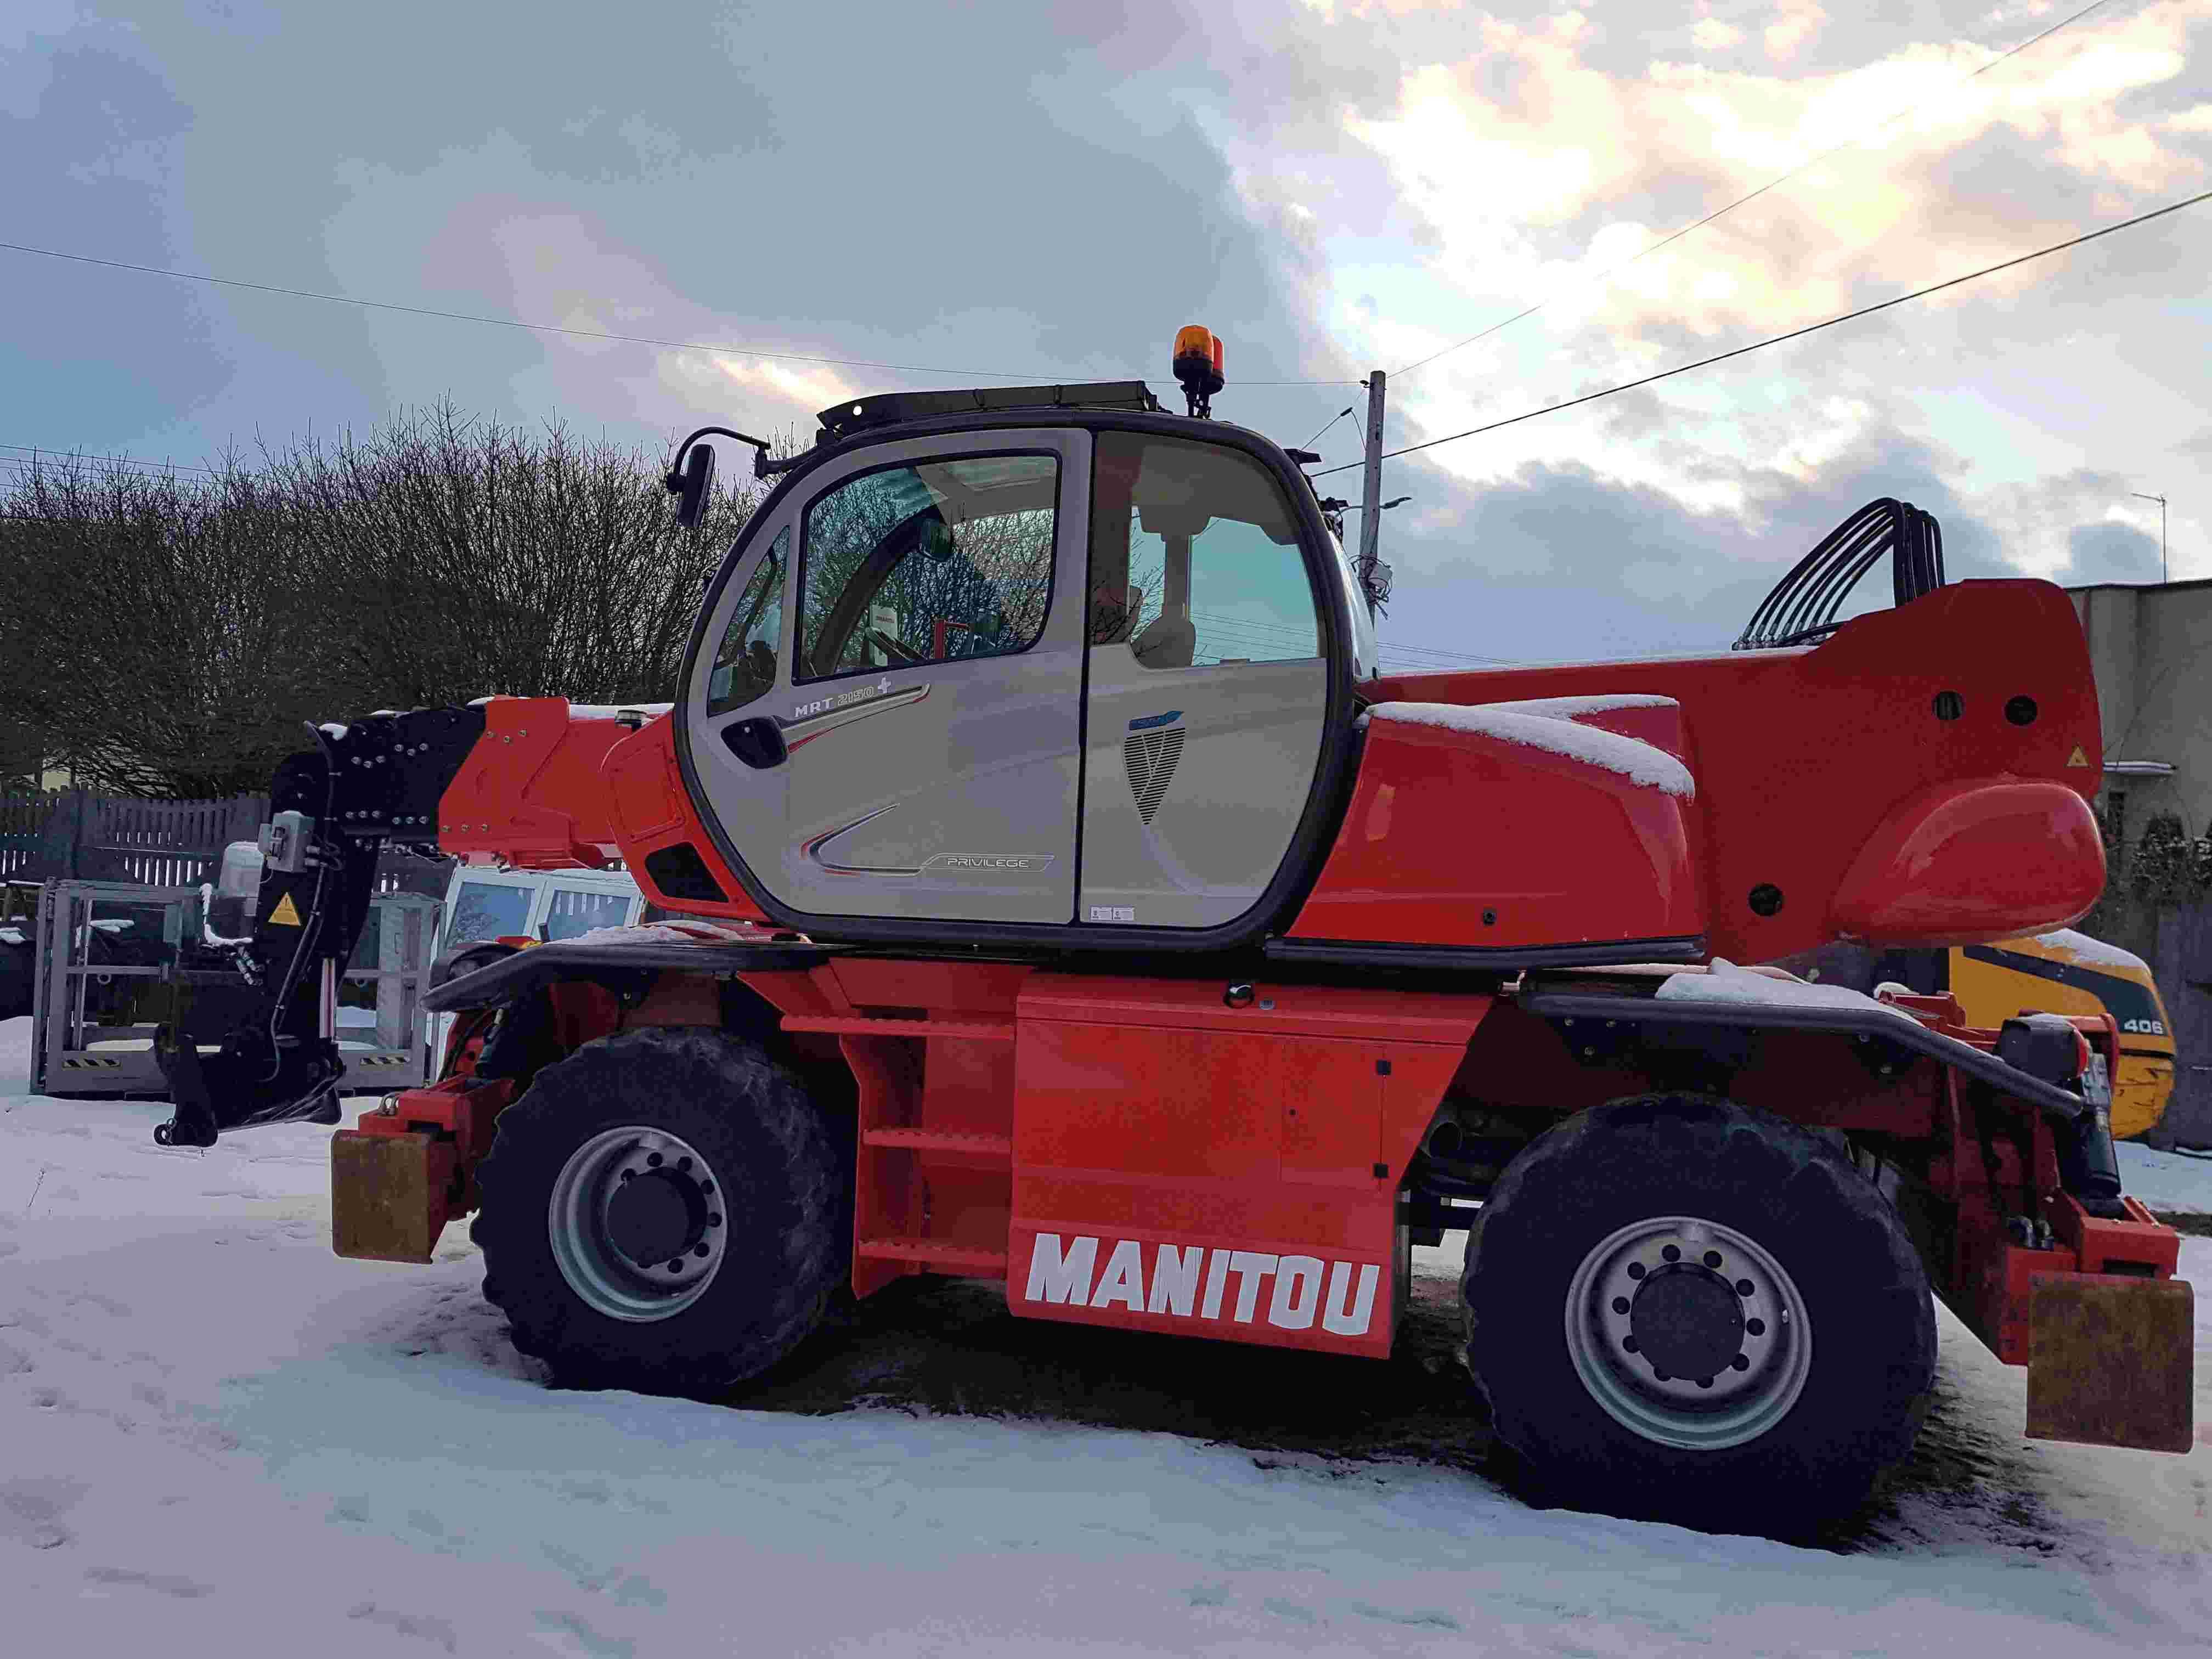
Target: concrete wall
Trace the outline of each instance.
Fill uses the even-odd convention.
[[[2106,766],[2099,801],[2109,814],[2118,809],[2120,833],[2132,843],[2154,816],[2176,814],[2189,836],[2202,836],[2212,826],[2212,580],[2159,585],[2096,586],[2069,590],[2089,644],[2100,699]],[[2139,951],[2151,964],[2176,1036],[2176,1094],[2154,1142],[2212,1146],[2212,902],[2154,913],[2132,902],[2109,905],[2105,930],[2113,943]],[[2108,769],[2122,761],[2161,761],[2175,768],[2170,776],[2124,775]]]
[[[2189,834],[2202,835],[2212,820],[2212,580],[2142,586],[2105,586],[2069,590],[2089,643],[2099,693],[2106,763],[2163,760],[2177,769],[2169,777],[2105,775],[2102,799],[2124,796],[2124,828],[2131,841],[2153,815],[2178,813]]]

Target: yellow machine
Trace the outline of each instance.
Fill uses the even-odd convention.
[[[2174,1084],[2175,1048],[2167,1017],[2148,965],[2131,954],[2070,929],[1953,950],[1948,951],[1948,988],[1960,1001],[1971,1024],[1994,1027],[2025,1009],[2071,1015],[2109,1012],[2119,1025],[2120,1055],[2112,1109],[2112,1133],[2121,1139],[2140,1136],[2156,1126],[2166,1109]]]

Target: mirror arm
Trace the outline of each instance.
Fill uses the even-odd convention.
[[[767,441],[720,426],[706,426],[693,432],[680,443],[663,483],[672,495],[682,493],[684,462],[691,447],[702,438],[711,435],[727,436],[755,447],[754,477],[764,480],[790,470],[800,463],[801,456],[777,461],[769,459],[770,445]]]

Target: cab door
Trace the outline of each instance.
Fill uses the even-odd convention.
[[[1090,434],[1078,429],[999,431],[877,444],[814,472],[754,538],[717,599],[686,690],[690,749],[707,807],[759,885],[787,908],[808,915],[1066,923],[1073,908]]]
[[[1297,518],[1278,478],[1255,459],[1231,447],[1152,434],[1102,431],[1096,439],[1080,922],[1196,929],[1230,924],[1257,904],[1287,856],[1320,773],[1332,681],[1318,589],[1300,547]]]

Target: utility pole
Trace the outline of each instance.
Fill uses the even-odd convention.
[[[2163,495],[2149,495],[2141,492],[2130,492],[2139,498],[2158,501],[2161,510],[2161,585],[2168,581],[2166,531],[2167,500]]]
[[[1368,406],[1364,449],[1363,513],[1359,560],[1361,571],[1371,569],[1378,556],[1380,516],[1380,473],[1382,454],[1386,375],[1378,368],[1367,377]]]

